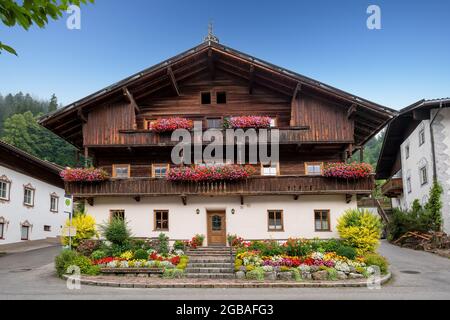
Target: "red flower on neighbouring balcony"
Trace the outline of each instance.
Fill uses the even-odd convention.
[[[172,132],[178,129],[183,129],[190,130],[192,129],[194,125],[193,121],[185,118],[175,117],[173,118],[166,118],[160,119],[150,122],[149,127],[148,129],[153,132],[161,133],[166,132]]]
[[[241,129],[250,128],[270,128],[271,124],[272,118],[263,116],[241,116],[237,117],[232,117],[228,119],[228,127],[236,129],[241,128]]]
[[[225,165],[221,166],[206,166],[188,167],[172,168],[167,174],[167,179],[170,181],[190,181],[194,182],[205,181],[235,181],[244,180],[255,173],[256,169],[252,166],[230,165]]]
[[[364,163],[355,163],[357,162],[349,164],[345,163],[330,163],[326,165],[323,172],[323,176],[332,178],[349,179],[357,179],[366,178],[370,176],[373,172],[373,168],[370,164]]]
[[[68,168],[59,173],[62,179],[67,182],[90,182],[103,181],[108,179],[109,177],[108,173],[102,169],[90,168],[79,168],[71,169],[73,168]]]

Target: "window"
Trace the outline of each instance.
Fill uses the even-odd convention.
[[[153,122],[157,120],[154,119],[148,119],[144,120],[144,125],[146,130],[150,130]]]
[[[207,121],[207,127],[210,128],[222,129],[223,127],[223,122],[222,118],[208,118]]]
[[[420,179],[421,185],[424,185],[428,183],[427,167],[425,166],[419,169]]]
[[[207,105],[211,104],[211,93],[209,92],[202,92],[201,95],[201,104],[203,105]]]
[[[226,104],[227,102],[227,96],[226,92],[217,92],[216,95],[216,100],[217,104]]]
[[[2,222],[0,222],[0,239],[4,239],[4,228],[5,224]]]
[[[58,212],[59,201],[59,197],[55,195],[51,195],[50,198],[50,211],[55,213]]]
[[[406,182],[407,186],[407,192],[410,193],[412,192],[411,179],[411,177],[408,177]]]
[[[331,231],[330,222],[330,211],[328,210],[316,210],[315,213],[315,231]]]
[[[322,173],[322,163],[305,163],[305,171],[307,175],[321,175]]]
[[[30,227],[26,225],[22,225],[21,228],[21,240],[29,240],[29,229]]]
[[[419,146],[422,146],[425,142],[425,130],[423,127],[419,132]]]
[[[51,226],[45,225],[44,228],[44,232],[51,232]]]
[[[120,164],[116,165],[113,165],[113,178],[124,179],[129,178],[130,176],[130,165],[128,164]]]
[[[24,205],[26,206],[33,207],[34,205],[34,195],[35,191],[33,188],[29,187],[24,187]]]
[[[152,177],[157,178],[165,178],[170,167],[170,165],[166,164],[153,164],[152,167]]]
[[[274,232],[275,231],[284,231],[283,218],[283,211],[281,210],[269,210],[268,213],[268,231]]]
[[[169,229],[169,211],[165,210],[155,210],[154,213],[154,225],[155,231],[168,231]]]
[[[406,144],[405,151],[405,155],[406,159],[409,159],[410,155],[410,148],[409,143],[407,146]]]
[[[9,200],[10,196],[10,188],[11,182],[4,177],[3,177],[1,178],[0,179],[0,200],[10,201]]]
[[[110,210],[110,220],[118,219],[125,220],[125,211],[123,210]]]
[[[261,174],[263,176],[277,176],[278,174],[278,163],[273,163],[266,165],[262,165],[262,169]]]

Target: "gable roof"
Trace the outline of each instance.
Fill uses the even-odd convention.
[[[83,113],[94,107],[113,99],[122,99],[129,94],[137,101],[161,89],[172,85],[171,76],[175,77],[177,81],[181,81],[205,71],[214,73],[216,68],[247,80],[256,82],[260,85],[268,87],[288,96],[295,95],[298,89],[313,92],[335,100],[349,109],[355,118],[355,138],[357,146],[364,144],[378,132],[395,115],[396,111],[297,73],[272,64],[213,41],[207,41],[178,55],[142,71],[69,105],[45,116],[40,119],[41,124],[55,133],[78,147],[82,147],[82,137],[81,132]]]
[[[64,187],[63,181],[58,174],[64,169],[60,166],[55,164],[38,158],[12,145],[0,140],[0,154],[2,155],[0,158],[0,164],[10,169],[46,182],[55,186],[62,188]]]
[[[440,98],[442,99],[421,100],[401,110],[397,116],[391,121],[387,127],[379,159],[378,160],[376,176],[377,179],[387,179],[391,177],[392,171],[397,160],[401,145],[407,137],[421,122],[423,117],[429,118],[429,110],[436,108],[446,107],[450,107],[450,98]]]

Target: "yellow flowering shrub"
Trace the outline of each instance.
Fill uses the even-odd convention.
[[[120,256],[121,259],[129,260],[133,259],[134,255],[133,251],[127,251],[123,253]]]
[[[72,226],[76,228],[76,235],[72,236],[72,247],[77,248],[81,240],[87,240],[92,239],[98,236],[96,229],[96,224],[95,220],[92,216],[84,214],[78,214],[73,217],[72,222]],[[62,245],[69,245],[69,237],[62,237]],[[67,219],[65,226],[66,231],[70,226],[70,219]]]
[[[381,232],[381,223],[380,218],[374,215],[367,210],[359,211],[361,210],[347,210],[338,221],[337,229],[341,238],[344,240],[345,244],[354,247],[360,256],[368,252],[374,252],[379,247]]]

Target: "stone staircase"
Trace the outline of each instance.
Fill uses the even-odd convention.
[[[196,249],[190,249],[186,252],[189,257],[189,263],[186,269],[187,277],[192,278],[226,279],[231,279],[235,278],[234,271],[234,262],[235,252],[232,252],[230,248],[224,247],[200,247]]]

